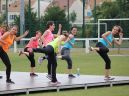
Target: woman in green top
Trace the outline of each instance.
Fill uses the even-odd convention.
[[[29,47],[29,51],[32,52],[44,53],[48,55],[50,57],[51,63],[50,63],[52,67],[52,75],[51,84],[59,84],[61,83],[57,81],[56,74],[56,68],[57,66],[56,53],[60,52],[59,51],[59,47],[62,43],[63,42],[67,40],[68,36],[68,34],[66,33],[64,34],[59,36],[55,39],[53,39],[55,40],[51,42],[44,48],[32,48],[34,49],[30,48]]]

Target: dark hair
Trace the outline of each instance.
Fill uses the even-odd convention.
[[[70,32],[74,29],[72,28],[77,28],[77,26],[75,25],[73,26],[72,26],[69,33],[72,33]]]
[[[62,34],[63,35],[66,37],[70,36],[68,35],[70,34],[66,31],[63,31]]]
[[[41,33],[41,34],[43,33],[39,30],[35,32],[37,33],[35,34]]]
[[[54,21],[48,21],[46,25],[46,29],[47,29],[54,24]]]

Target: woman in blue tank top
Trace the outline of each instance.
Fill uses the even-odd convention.
[[[102,33],[102,37],[96,45],[96,47],[95,48],[91,47],[90,48],[89,47],[90,51],[95,51],[93,50],[97,51],[97,52],[102,58],[105,62],[105,80],[111,80],[115,79],[110,77],[111,62],[111,61],[107,53],[109,52],[108,46],[112,46],[113,42],[117,45],[121,45],[122,41],[123,33],[122,32],[122,28],[119,26],[117,25],[113,27],[112,30],[113,31],[109,31],[103,34]],[[114,35],[116,35],[119,34],[119,38],[120,37],[118,41],[116,39],[115,41]]]

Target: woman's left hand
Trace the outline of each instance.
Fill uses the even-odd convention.
[[[24,32],[24,36],[27,36],[29,32],[29,30],[27,30]]]
[[[120,39],[121,38],[123,37],[123,33],[121,31],[119,34]]]

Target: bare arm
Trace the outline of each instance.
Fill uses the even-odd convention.
[[[60,34],[61,36],[62,25],[60,24],[59,23],[58,32],[57,34],[54,34],[54,38],[57,38]]]
[[[122,31],[120,34],[119,32],[119,38],[120,36],[119,40],[115,40],[114,38],[114,43],[119,46],[120,44],[121,46],[123,39],[122,41],[123,35]]]
[[[3,40],[11,33],[7,32],[5,34],[0,37],[0,41],[2,44],[6,44],[7,43]]]
[[[62,26],[63,25],[59,24],[59,27],[57,35],[61,35]]]
[[[24,31],[26,32],[22,35],[18,37],[14,37],[16,38],[13,40],[18,41],[24,37],[28,35],[27,34],[30,32],[28,31]]]
[[[102,33],[102,38],[111,46],[112,46],[112,42],[108,41],[106,37],[110,34],[110,31],[107,32],[103,34]]]

